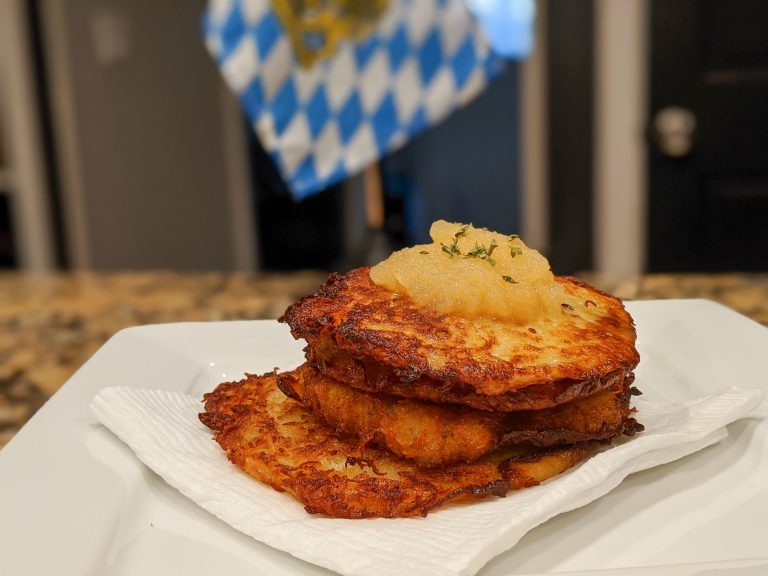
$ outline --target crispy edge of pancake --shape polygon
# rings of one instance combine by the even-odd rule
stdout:
[[[592,455],[603,445],[599,442],[587,442],[563,448],[498,451],[474,463],[427,469],[421,468],[384,450],[369,446],[361,448],[358,443],[337,437],[332,428],[313,416],[302,404],[285,396],[277,387],[274,373],[260,376],[248,375],[244,380],[220,384],[214,391],[204,396],[205,410],[199,416],[202,423],[214,431],[214,439],[225,451],[229,460],[250,475],[280,491],[286,491],[303,504],[307,512],[342,518],[402,517],[423,516],[437,506],[491,496],[503,496],[510,491],[535,485],[564,471]]]
[[[440,381],[423,375],[381,364],[369,357],[357,356],[335,347],[328,334],[316,339],[310,339],[304,353],[308,362],[327,376],[361,390],[439,403],[460,404],[480,410],[507,412],[544,409],[585,397],[613,387],[630,376],[632,372],[618,370],[595,379],[576,381],[565,379],[531,386],[491,396],[477,393],[470,387],[460,382]]]
[[[525,325],[484,319],[471,319],[440,313],[414,303],[406,296],[400,296],[374,284],[367,268],[358,268],[344,275],[333,274],[317,293],[303,298],[288,308],[279,320],[288,324],[293,335],[315,345],[324,338],[356,359],[368,359],[391,370],[391,375],[403,384],[410,384],[415,396],[420,393],[414,383],[424,376],[428,381],[461,387],[481,397],[497,396],[534,386],[553,386],[566,398],[568,388],[588,381],[591,392],[612,374],[629,374],[639,362],[634,324],[620,300],[573,278],[555,278],[563,287],[570,303],[564,302],[558,318],[544,317]]]
[[[629,401],[632,378],[591,396],[549,409],[508,413],[482,411],[455,405],[443,405],[359,391],[324,375],[305,363],[295,370],[277,374],[277,386],[288,396],[303,403],[313,414],[320,417],[340,435],[353,435],[361,446],[371,442],[421,466],[441,466],[474,461],[501,446],[516,444],[529,444],[540,447],[573,444],[594,440],[607,440],[623,433],[632,434],[638,431],[638,424],[630,415]]]

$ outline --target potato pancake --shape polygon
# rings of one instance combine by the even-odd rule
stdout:
[[[307,358],[326,374],[349,385],[366,390],[440,402],[461,403],[478,409],[508,411],[547,408],[614,386],[630,374],[640,359],[635,346],[636,334],[632,320],[619,300],[572,278],[555,278],[565,293],[559,311],[555,316],[546,315],[522,324],[482,317],[473,318],[437,312],[374,284],[367,268],[360,268],[343,275],[333,274],[315,295],[307,296],[290,307],[280,320],[288,324],[294,336],[308,341]]]
[[[293,371],[278,374],[278,386],[288,396],[300,401],[314,414],[333,427],[338,435],[354,435],[361,446],[371,442],[421,466],[441,466],[462,462],[471,462],[503,445],[527,443],[540,447],[609,439],[623,433],[634,434],[639,426],[630,415],[629,403],[631,379],[594,395],[549,409],[508,413],[482,411],[458,405],[447,405],[364,392],[337,382],[306,364]]]
[[[631,376],[622,370],[613,372],[594,380],[575,381],[566,379],[527,387],[492,396],[479,394],[460,382],[444,382],[416,373],[414,379],[410,381],[412,374],[379,363],[368,357],[354,355],[335,346],[330,337],[326,336],[313,340],[311,345],[305,348],[305,355],[309,363],[328,376],[362,390],[376,393],[380,392],[408,398],[421,399],[438,403],[462,404],[476,409],[490,411],[515,411],[544,409],[565,403],[615,386]]]
[[[344,518],[425,516],[431,509],[448,503],[494,495],[503,497],[508,491],[535,485],[562,472],[588,457],[600,448],[601,442],[586,442],[564,448],[500,450],[469,464],[459,464],[437,468],[422,468],[387,451],[373,446],[360,447],[358,443],[336,435],[334,429],[317,418],[301,403],[286,396],[278,389],[274,373],[261,376],[250,375],[242,381],[222,384],[205,396],[205,412],[200,414],[200,420],[215,432],[214,437],[232,462],[250,475],[280,491],[287,491],[303,504],[308,512]]]

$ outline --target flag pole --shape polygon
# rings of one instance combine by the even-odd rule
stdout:
[[[383,229],[384,225],[384,199],[382,182],[378,163],[374,162],[365,169],[363,174],[364,180],[365,203],[366,213],[366,221],[370,230],[375,231],[379,231]]]

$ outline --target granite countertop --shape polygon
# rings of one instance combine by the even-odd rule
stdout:
[[[0,274],[0,449],[53,393],[114,333],[125,327],[153,323],[277,318],[296,298],[315,291],[328,273],[311,271],[286,274],[246,274],[149,272],[68,274],[43,276],[17,273]],[[625,299],[705,298],[718,301],[768,326],[768,275],[653,275],[622,282],[609,282],[596,278],[588,278],[592,283]]]

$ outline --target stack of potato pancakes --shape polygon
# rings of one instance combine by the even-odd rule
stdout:
[[[619,435],[632,435],[641,429],[630,407],[634,369],[638,362],[633,321],[619,300],[574,279],[553,276],[545,259],[516,238],[457,224],[437,222],[431,232],[434,243],[403,250],[377,266],[334,275],[315,293],[292,305],[280,320],[288,324],[294,337],[306,340],[306,362],[294,371],[248,377],[240,382],[224,383],[205,397],[205,412],[200,416],[232,461],[254,477],[296,497],[309,512],[349,518],[425,515],[428,510],[451,501],[495,495],[537,484],[584,460]]]

